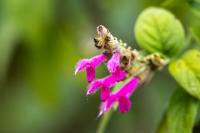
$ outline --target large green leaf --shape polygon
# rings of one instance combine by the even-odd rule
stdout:
[[[182,58],[171,63],[169,67],[169,70],[172,75],[175,79],[188,93],[197,98],[200,99],[200,51],[196,50],[192,50],[188,52],[182,57]]]
[[[161,8],[156,8],[152,7],[143,11],[140,15],[137,21],[134,29],[137,42],[138,42],[141,47],[149,52],[160,52],[164,54],[169,56],[173,56],[177,54],[183,47],[184,45],[185,35],[183,27],[179,20],[175,18],[173,14],[166,10]]]
[[[187,63],[187,64],[195,73],[199,78],[200,74],[199,76],[200,72],[200,51],[198,50],[192,50],[188,52],[183,56],[184,61]]]
[[[159,133],[192,133],[193,128],[198,109],[199,104],[197,99],[193,97],[188,94],[183,90],[180,88],[178,88],[174,93],[171,98],[169,104],[169,105],[161,120],[158,128],[156,132]]]
[[[188,94],[183,90],[179,88],[178,88],[172,96],[170,100],[170,102],[167,113],[167,124],[168,132],[171,133],[192,133],[193,126],[194,124],[198,109],[198,100],[195,98],[194,98]]]

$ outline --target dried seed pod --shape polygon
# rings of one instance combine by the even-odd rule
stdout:
[[[147,62],[153,71],[156,70],[161,70],[167,63],[167,59],[164,59],[166,58],[159,53],[155,53],[150,55],[149,55],[144,58],[144,61]]]
[[[109,31],[105,26],[101,25],[100,25],[98,26],[97,27],[97,34],[100,36],[106,36],[109,32]]]
[[[107,51],[111,52],[117,47],[117,43],[118,43],[117,39],[113,37],[113,36],[109,31],[107,28],[102,25],[100,25],[97,27],[97,31],[98,37],[95,37],[94,39],[95,47],[97,47],[99,49],[103,49]]]

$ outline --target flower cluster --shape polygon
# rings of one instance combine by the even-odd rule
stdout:
[[[98,49],[102,49],[105,51],[101,54],[93,57],[89,59],[83,59],[78,62],[75,69],[75,74],[85,69],[86,71],[86,76],[88,83],[90,83],[89,87],[87,91],[87,95],[94,94],[99,88],[101,92],[100,94],[100,98],[102,102],[100,109],[99,116],[111,109],[115,103],[119,103],[118,104],[119,111],[123,113],[128,112],[131,106],[131,102],[129,98],[138,86],[139,84],[144,83],[148,76],[151,71],[155,69],[159,69],[165,64],[161,58],[159,54],[155,54],[142,58],[137,50],[133,50],[129,47],[127,48],[125,43],[113,36],[104,26],[101,25],[97,27],[97,31],[98,37],[94,38],[95,45]],[[102,79],[95,79],[95,68],[104,62],[105,63],[110,74]],[[115,92],[112,92],[111,89],[114,85],[121,81],[125,81],[128,80],[128,81],[123,87]]]

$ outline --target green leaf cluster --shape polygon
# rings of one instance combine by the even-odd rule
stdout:
[[[194,48],[190,49],[195,43],[200,44],[200,22],[199,24],[200,16],[200,4],[198,0],[189,0],[191,1],[184,0],[183,2],[185,6],[185,11],[189,17],[188,23],[184,25],[187,29],[185,30],[181,22],[170,12],[168,10],[161,8],[150,7],[143,11],[139,16],[135,25],[134,31],[137,43],[142,48],[146,51],[150,53],[158,52],[170,58],[171,61],[169,65],[169,72],[177,82],[179,87],[173,94],[169,101],[168,107],[163,117],[159,127],[157,131],[159,133],[192,133],[196,118],[197,115],[200,97],[200,50]],[[179,0],[174,1],[168,0],[161,5],[167,8],[178,7],[180,2]],[[183,50],[187,50],[183,55],[179,57],[177,55]],[[185,39],[185,32],[187,30],[187,39]]]

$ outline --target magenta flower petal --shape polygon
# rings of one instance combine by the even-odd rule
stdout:
[[[90,85],[90,86],[87,91],[87,95],[89,95],[96,92],[98,89],[98,88],[102,86],[102,84],[100,80],[95,80],[97,81],[93,81]]]
[[[121,89],[114,93],[110,95],[110,97],[106,99],[106,101],[102,103],[99,114],[99,116],[111,109],[113,107],[114,103],[118,102],[119,107],[119,111],[123,113],[128,112],[131,106],[131,101],[129,99],[130,95],[134,92],[139,83],[139,78],[136,77],[131,80],[124,86]]]
[[[117,68],[116,72],[111,75],[113,75],[120,81],[121,80],[126,76],[126,72],[122,70],[121,70],[120,66],[119,68]]]
[[[75,73],[76,75],[78,71],[79,72],[83,70],[87,65],[89,61],[88,59],[82,59],[84,60],[80,60],[77,64],[75,69]]]
[[[87,80],[89,83],[94,80],[95,76],[95,69],[93,67],[89,66],[90,67],[86,67],[86,76]]]
[[[102,82],[102,86],[106,86],[104,87],[109,88],[111,87],[116,83],[121,80],[119,79],[121,78],[114,76],[116,75],[110,75],[106,77],[101,80]]]
[[[100,97],[102,101],[105,101],[110,95],[110,88],[102,87]]]
[[[112,95],[108,98],[107,98],[105,102],[104,101],[100,107],[100,111],[98,115],[99,116],[100,116],[104,113],[108,111],[112,108],[114,104],[117,100],[117,97],[114,95]]]
[[[131,101],[126,97],[123,96],[119,97],[118,103],[119,103],[118,107],[119,105],[119,110],[121,113],[125,113],[128,112],[131,106]]]
[[[75,70],[75,74],[78,72],[82,71],[85,67],[86,69],[86,75],[88,82],[90,82],[94,80],[95,76],[95,68],[103,62],[104,62],[106,58],[107,57],[103,54],[95,56],[93,58],[80,60],[77,64]]]
[[[118,69],[119,67],[120,69],[120,53],[119,52],[115,52],[115,54],[114,52],[110,60],[108,61],[107,66],[108,69],[110,73],[115,73]]]
[[[91,60],[91,63],[94,68],[95,67],[99,65],[106,60],[106,56],[104,54],[100,54],[100,55],[95,56],[89,60]]]
[[[131,80],[117,92],[117,95],[122,96],[130,97],[131,94],[132,96],[132,94],[136,89],[139,83],[140,79],[136,77],[135,77]]]
[[[89,87],[87,91],[87,95],[94,93],[98,90],[97,89],[101,87],[105,89],[105,88],[108,89],[108,90],[105,91],[108,92],[109,89],[109,91],[110,93],[110,88],[118,82],[122,80],[126,75],[126,73],[124,71],[120,70],[120,74],[116,75],[115,74],[107,76],[107,77],[100,79],[97,80],[92,82]],[[103,92],[102,96],[104,94]],[[109,94],[105,94],[107,95]],[[104,90],[103,91],[104,93]]]
[[[98,88],[101,88],[99,87],[110,89],[110,87],[112,87],[118,80],[114,75],[110,75],[104,78],[100,79],[99,79],[95,81],[93,81],[88,89],[87,94],[88,95],[96,92]]]

